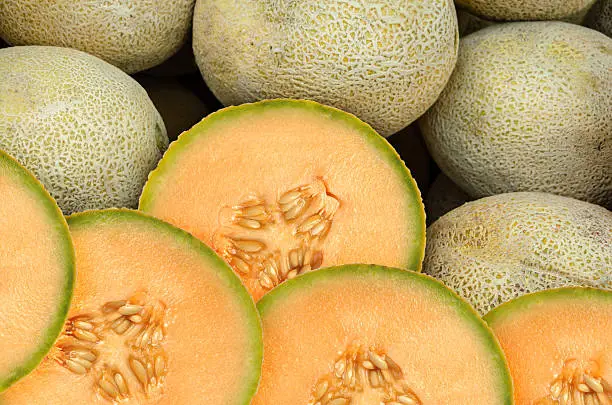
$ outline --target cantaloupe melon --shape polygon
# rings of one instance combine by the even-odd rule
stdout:
[[[596,0],[455,0],[458,6],[465,7],[473,13],[484,17],[491,20],[517,21],[522,20],[567,20],[575,22],[579,22]]]
[[[612,38],[612,0],[598,0],[587,15],[585,25],[600,32]]]
[[[514,383],[514,397],[516,405],[608,405],[612,404],[612,292],[594,289],[578,288],[565,288],[545,291],[524,296],[498,307],[485,317],[499,340],[507,358]]]
[[[57,0],[51,1],[27,0],[3,0],[0,4],[0,36],[13,45],[48,45],[75,48],[97,56],[129,73],[133,73],[156,66],[177,52],[189,35],[195,0],[138,0],[88,1]]]
[[[455,65],[458,45],[457,20],[452,0],[376,0],[327,1],[309,0],[282,2],[275,0],[198,0],[195,8],[193,41],[196,61],[208,85],[219,100],[227,106],[265,99],[283,98],[310,99],[351,112],[374,127],[381,135],[388,136],[405,127],[425,112],[441,93]]]
[[[425,200],[425,204],[427,219],[427,224],[430,225],[445,214],[471,200],[469,196],[455,184],[444,174],[440,173],[434,181],[429,189]]]
[[[43,363],[30,375],[5,392],[0,399],[2,405],[65,404],[110,405],[119,403],[129,405],[167,404],[248,405],[259,381],[262,357],[261,324],[253,301],[232,271],[214,252],[190,235],[163,222],[134,211],[124,210],[105,210],[78,214],[68,219],[75,246],[78,274],[73,302],[63,334]]]
[[[73,245],[65,219],[55,202],[38,181],[12,158],[0,150],[0,392],[5,390],[19,379],[33,370],[47,353],[60,333],[67,315],[72,295],[75,270]]]
[[[207,105],[190,89],[182,84],[178,79],[170,77],[154,77],[142,75],[138,75],[137,80],[144,88],[156,107],[163,119],[165,125],[169,140],[174,141],[184,131],[189,129],[212,111],[211,107]]]
[[[278,287],[258,303],[264,329],[264,357],[262,379],[252,405],[293,405],[297,404],[360,405],[384,404],[389,405],[444,404],[463,405],[486,404],[512,404],[512,388],[505,360],[497,342],[490,331],[469,305],[434,279],[411,271],[367,265],[347,265],[305,274]]]
[[[7,48],[0,51],[0,148],[10,153],[39,178],[66,214],[87,209],[117,207],[135,207],[149,171],[154,168],[169,143],[163,121],[144,89],[134,80],[115,67],[91,55],[67,48],[28,46]]]
[[[582,199],[612,208],[612,73],[612,39],[590,29],[562,22],[528,22],[520,23],[498,24],[471,34],[462,41],[457,67],[442,95],[420,122],[430,152],[440,167],[453,181],[474,198],[514,191],[542,191]]]
[[[545,193],[509,193],[481,199],[466,204],[446,214],[428,228],[426,257],[423,266],[424,272],[438,278],[473,304],[482,315],[494,307],[520,295],[545,289],[568,286],[588,286],[612,289],[612,212],[593,204]]]
[[[410,173],[391,146],[369,126],[350,114],[309,101],[275,100],[227,108],[212,114],[173,143],[146,184],[140,202],[140,209],[186,230],[211,246],[229,262],[256,299],[283,281],[310,270],[332,265],[351,263],[376,263],[419,270],[424,253],[425,217],[419,191]]]

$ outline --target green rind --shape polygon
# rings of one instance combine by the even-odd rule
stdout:
[[[40,363],[52,347],[59,336],[66,320],[72,299],[76,272],[75,252],[67,222],[55,201],[38,180],[16,160],[4,152],[0,150],[0,165],[8,168],[19,181],[33,194],[37,196],[48,218],[56,223],[55,227],[61,238],[59,242],[62,247],[62,255],[65,261],[64,266],[65,280],[61,290],[65,292],[64,298],[59,304],[56,312],[52,317],[49,327],[43,332],[41,337],[42,343],[24,364],[16,368],[7,376],[0,376],[0,393],[34,370]],[[18,314],[21,318],[27,314]]]
[[[243,381],[242,385],[244,392],[237,396],[236,405],[248,405],[256,392],[259,382],[263,357],[262,324],[253,300],[241,282],[239,278],[228,265],[211,249],[191,234],[161,220],[137,211],[128,209],[107,209],[88,211],[71,215],[67,219],[70,229],[77,229],[83,227],[95,227],[98,223],[117,222],[140,222],[145,224],[160,233],[164,233],[172,237],[177,243],[182,244],[191,250],[197,251],[213,268],[217,270],[217,274],[229,290],[237,297],[237,301],[243,304],[247,316],[246,327],[251,333],[249,341],[253,345],[246,351],[252,355],[251,363],[245,364],[245,368],[250,369],[248,373],[253,379]]]
[[[490,328],[480,317],[470,304],[437,280],[427,275],[405,270],[375,265],[359,264],[349,264],[340,266],[330,267],[305,274],[283,283],[264,296],[256,305],[263,320],[267,311],[277,305],[283,305],[283,300],[291,296],[293,292],[306,288],[317,289],[324,281],[344,278],[349,279],[355,276],[361,277],[382,278],[417,284],[434,292],[439,299],[441,304],[452,306],[460,317],[468,323],[473,325],[488,348],[500,372],[500,378],[499,385],[502,392],[500,404],[513,405],[513,384],[505,357],[498,341]]]
[[[413,240],[420,243],[410,243],[411,253],[404,267],[408,269],[420,271],[425,253],[425,234],[426,224],[424,208],[418,187],[409,170],[398,154],[385,138],[381,136],[369,125],[350,113],[312,101],[305,100],[277,99],[268,100],[228,107],[220,110],[209,115],[199,123],[189,130],[181,134],[176,141],[172,143],[160,161],[156,169],[150,173],[139,202],[139,210],[146,212],[151,210],[154,204],[156,190],[163,187],[164,175],[170,171],[175,164],[180,164],[180,154],[201,136],[206,136],[206,130],[221,121],[228,120],[241,115],[265,110],[283,108],[298,108],[307,111],[314,111],[338,121],[343,122],[352,128],[380,153],[380,157],[388,163],[403,181],[408,192],[411,210],[408,217],[420,219],[419,223],[414,224],[417,231]]]
[[[548,303],[560,300],[566,302],[569,300],[593,300],[604,301],[608,304],[612,304],[612,291],[605,290],[589,287],[564,287],[562,288],[550,289],[527,294],[502,304],[493,309],[483,317],[483,320],[493,327],[497,324],[506,320],[510,317],[519,315],[522,312],[528,311],[544,303]]]

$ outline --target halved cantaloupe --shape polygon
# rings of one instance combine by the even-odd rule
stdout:
[[[56,203],[34,176],[5,153],[0,150],[0,393],[36,367],[49,350],[60,333],[66,317],[72,296],[75,267],[73,246],[66,222]]]
[[[139,404],[168,404],[247,405],[256,389],[260,374],[262,353],[261,326],[254,303],[231,269],[211,250],[190,235],[163,222],[134,211],[122,210],[91,211],[68,218],[75,245],[78,274],[73,302],[64,331],[46,359],[31,375],[17,383],[0,398],[1,405],[34,404]]]
[[[407,168],[390,145],[369,126],[350,114],[309,101],[275,100],[227,108],[212,114],[174,142],[146,184],[140,202],[140,209],[186,230],[210,245],[231,264],[256,300],[284,280],[318,267],[350,263],[373,263],[419,270],[424,254],[425,232],[425,214],[419,191]]]
[[[496,308],[484,317],[498,338],[507,358],[515,388],[515,404],[520,405],[612,405],[612,292],[590,288],[571,287],[544,291],[525,295]]]
[[[259,301],[258,308],[262,316],[264,335],[264,358],[261,384],[252,405],[326,404],[330,405],[415,404],[491,405],[512,403],[512,389],[509,372],[500,348],[492,333],[471,307],[453,292],[432,278],[418,273],[385,267],[364,265],[346,265],[305,274],[278,287]]]

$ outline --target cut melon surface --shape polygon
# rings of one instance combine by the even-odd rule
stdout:
[[[145,186],[140,202],[140,209],[188,231],[215,249],[234,269],[256,300],[282,281],[312,269],[348,263],[373,263],[419,270],[424,255],[425,233],[425,215],[420,193],[409,171],[391,146],[369,126],[350,114],[309,101],[273,100],[223,109],[210,115],[173,143]]]
[[[264,358],[261,383],[252,405],[332,404],[336,405],[409,404],[512,404],[512,389],[509,372],[500,348],[491,331],[470,306],[453,292],[431,277],[410,271],[371,265],[346,265],[305,274],[278,287],[259,301],[258,308],[262,317],[264,336]]]
[[[499,306],[484,317],[495,333],[506,355],[515,387],[515,404],[520,405],[554,405],[558,404],[577,405],[612,405],[612,292],[590,288],[571,287],[543,291],[526,295]]]
[[[0,150],[0,393],[6,389],[35,368],[50,349],[60,333],[66,318],[72,295],[75,271],[74,249],[66,221],[56,203],[35,177],[10,156]]]
[[[230,268],[210,249],[187,233],[156,219],[128,210],[89,211],[68,218],[75,245],[78,274],[73,302],[64,331],[46,359],[32,374],[15,385],[0,398],[1,405],[32,404],[165,404],[248,405],[259,381],[262,357],[261,324],[253,301]]]

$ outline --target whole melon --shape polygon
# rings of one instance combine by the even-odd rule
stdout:
[[[524,294],[551,288],[578,286],[612,289],[612,212],[594,204],[545,193],[522,192],[496,195],[467,203],[441,217],[428,228],[426,254],[422,271],[439,279],[466,299],[482,314],[501,304]]]
[[[432,156],[446,175],[474,198],[514,191],[542,191],[576,198],[612,207],[612,39],[594,30],[563,22],[524,22],[495,25],[469,35],[461,43],[458,64],[446,88],[437,102],[420,121],[424,137]]]
[[[193,40],[196,61],[205,80],[218,99],[227,106],[264,99],[283,98],[310,99],[351,112],[374,127],[381,135],[388,136],[407,126],[425,112],[434,102],[444,87],[456,62],[458,42],[457,20],[453,2],[449,0],[382,0],[324,1],[230,0],[224,1],[198,0],[195,7]]]
[[[163,121],[146,92],[136,81],[117,68],[89,54],[68,48],[33,46],[20,46],[0,49],[0,148],[11,154],[36,175],[49,191],[66,214],[89,209],[113,207],[135,207],[149,172],[154,168],[169,143]]]
[[[133,0],[87,1],[59,0],[50,1],[30,0],[1,0],[0,5],[0,36],[13,45],[49,45],[75,48],[97,56],[113,64],[128,73],[132,73],[147,69],[160,64],[179,50],[188,37],[191,25],[195,0]]]
[[[612,0],[599,0],[591,9],[587,16],[585,25],[603,33],[609,37],[612,37]]]
[[[455,0],[458,6],[464,7],[474,14],[493,20],[512,21],[535,20],[566,20],[578,23],[596,0],[483,0]]]

